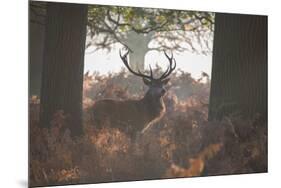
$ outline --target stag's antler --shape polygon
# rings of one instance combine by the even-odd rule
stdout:
[[[127,60],[127,56],[129,53],[129,49],[123,56],[121,53],[121,49],[119,52],[120,57],[122,60],[124,64],[131,73],[137,76],[138,76],[149,79],[150,80],[162,80],[166,78],[175,70],[176,66],[176,62],[174,57],[172,53],[170,58],[164,50],[164,53],[167,58],[168,58],[169,62],[169,66],[165,72],[159,77],[161,78],[155,79],[153,76],[153,72],[151,67],[149,64],[150,72],[150,76],[142,73],[138,70],[138,72],[135,72],[135,71],[131,69]]]
[[[128,61],[127,60],[127,55],[129,54],[129,50],[127,50],[127,52],[123,55],[121,54],[121,50],[119,50],[119,53],[120,57],[122,60],[124,64],[131,73],[137,76],[138,76],[149,79],[149,80],[153,80],[154,79],[153,77],[153,73],[151,67],[152,66],[148,66],[150,67],[150,76],[144,74],[140,72],[140,70],[137,71],[139,72],[135,72],[134,69],[133,71],[129,65]]]
[[[169,66],[165,72],[163,73],[159,79],[160,80],[162,80],[166,78],[175,70],[176,66],[176,62],[174,56],[173,58],[173,53],[171,53],[171,57],[170,58],[164,50],[165,57],[166,56],[169,61]],[[173,64],[174,61],[174,66]]]

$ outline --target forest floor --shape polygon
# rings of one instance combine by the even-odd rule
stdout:
[[[97,131],[90,119],[89,110],[96,100],[110,98],[123,100],[130,99],[138,99],[144,95],[146,89],[139,78],[127,74],[124,70],[118,73],[102,76],[96,73],[91,75],[87,73],[84,78],[83,104],[84,136],[73,140],[65,122],[67,116],[62,111],[58,111],[54,116],[51,130],[39,127],[39,113],[40,99],[34,95],[30,100],[30,138],[29,173],[31,186],[37,186],[120,181],[140,180],[166,178],[203,176],[263,172],[267,172],[267,121],[258,115],[250,119],[243,119],[238,115],[226,117],[219,121],[208,121],[208,105],[210,89],[210,80],[206,75],[200,79],[196,80],[187,73],[179,71],[171,75],[171,80],[168,91],[164,98],[167,110],[162,119],[154,124],[148,131],[138,137],[136,141],[132,141],[129,136],[117,129],[106,128]]]

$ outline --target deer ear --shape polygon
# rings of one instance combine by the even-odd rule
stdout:
[[[169,82],[170,78],[169,78],[162,80],[162,84],[165,85]]]
[[[151,84],[150,80],[149,80],[145,78],[143,78],[143,80],[144,84],[150,86],[148,85],[152,85]]]

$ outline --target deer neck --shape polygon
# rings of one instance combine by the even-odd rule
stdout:
[[[163,112],[165,111],[165,105],[163,101],[163,99],[162,97],[158,98],[160,97],[152,97],[151,95],[147,94],[146,94],[142,100],[141,100],[145,107],[145,110],[150,113],[152,117],[158,116]]]

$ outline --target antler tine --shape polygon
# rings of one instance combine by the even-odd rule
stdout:
[[[173,53],[171,53],[171,57],[170,58],[164,50],[165,57],[166,56],[169,61],[169,66],[165,72],[163,73],[159,79],[161,80],[167,77],[175,70],[176,66],[176,61],[173,56]],[[173,63],[174,61],[174,65],[173,67]]]
[[[171,57],[170,58],[166,52],[165,50],[164,52],[165,56],[169,59],[170,62],[173,58],[173,53],[171,53]]]
[[[120,57],[122,60],[127,69],[133,74],[137,76],[138,76],[152,80],[153,78],[152,73],[152,69],[151,72],[151,76],[144,75],[144,74],[140,72],[140,70],[137,71],[139,72],[134,72],[136,71],[132,70],[128,63],[127,58],[128,53],[129,55],[129,50],[127,50],[127,52],[122,56],[121,50],[119,50],[119,53]]]
[[[152,65],[149,65],[150,71],[150,76],[153,80],[153,72],[151,66]]]

